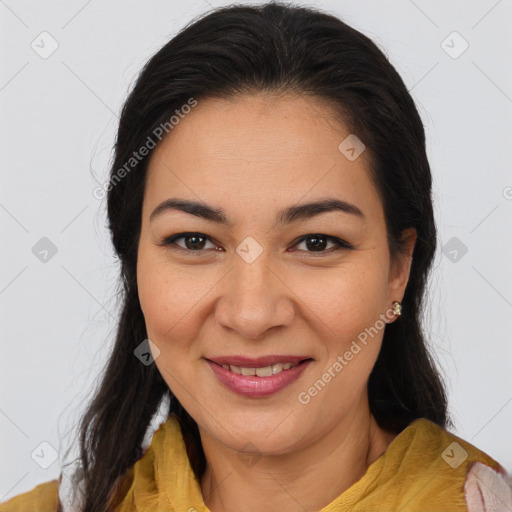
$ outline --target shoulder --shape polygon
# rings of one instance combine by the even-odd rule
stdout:
[[[425,418],[421,418],[414,421],[393,441],[398,444],[397,448],[410,453],[409,457],[420,457],[429,464],[438,464],[443,461],[442,466],[448,467],[452,470],[462,469],[458,473],[465,472],[472,463],[481,462],[497,470],[501,467],[499,463],[480,449],[442,427]]]
[[[139,510],[152,510],[159,497],[162,487],[168,486],[168,481],[159,481],[163,478],[174,480],[164,469],[169,466],[174,468],[174,460],[180,468],[186,467],[186,454],[179,425],[175,418],[170,418],[156,429],[150,446],[146,448],[141,458],[130,468],[126,471],[118,486],[116,500],[116,511],[121,512],[134,510],[135,505],[140,506]],[[59,480],[54,480],[40,484],[30,491],[20,494],[0,504],[0,512],[60,512],[62,508],[68,511],[68,504],[74,504],[73,495],[80,481],[66,479],[62,485],[62,474]],[[169,458],[173,463],[169,464]]]
[[[422,418],[413,422],[403,433],[402,445],[404,457],[400,462],[413,474],[425,476],[429,482],[425,487],[424,491],[436,492],[438,496],[443,497],[449,502],[460,503],[461,509],[470,512],[496,512],[505,510],[507,505],[512,511],[512,491],[510,479],[503,467],[494,459],[475,446],[445,429],[426,419]]]
[[[12,498],[7,502],[0,504],[0,512],[58,512],[59,508],[58,487],[58,481],[54,480],[39,485],[30,491],[21,494]]]

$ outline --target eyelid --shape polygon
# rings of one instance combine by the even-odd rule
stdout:
[[[203,238],[212,243],[216,245],[220,245],[216,240],[209,236],[199,232],[180,232],[166,237],[159,243],[156,245],[163,246],[170,246],[171,249],[181,251],[188,253],[195,253],[199,254],[207,252],[206,250],[196,250],[196,251],[188,249],[178,246],[175,242],[180,239],[193,236],[197,236]]]
[[[317,236],[335,243],[337,247],[322,251],[298,251],[308,254],[315,255],[330,254],[338,250],[343,249],[349,250],[354,249],[354,246],[341,238],[321,233],[308,233],[296,239],[292,243],[289,247],[294,247],[300,243],[304,242],[309,237]],[[170,246],[174,250],[185,252],[189,254],[192,253],[200,254],[212,250],[195,250],[185,249],[179,246],[175,242],[177,240],[191,236],[197,236],[205,239],[216,245],[220,245],[212,237],[200,232],[180,232],[166,237],[159,243],[156,245],[163,246]]]
[[[320,233],[309,233],[301,236],[293,242],[292,241],[291,247],[293,247],[304,241],[309,237],[317,236],[327,240],[333,242],[337,245],[337,249],[347,249],[349,250],[354,248],[350,243],[338,237],[333,236]],[[325,251],[320,251],[316,253],[313,251],[301,251],[310,254],[330,254],[332,248]]]

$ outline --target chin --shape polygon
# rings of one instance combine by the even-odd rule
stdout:
[[[302,439],[304,424],[297,424],[292,420],[293,416],[289,410],[262,415],[252,411],[241,415],[240,411],[231,416],[224,416],[225,420],[220,422],[224,425],[230,425],[225,430],[214,424],[214,431],[218,440],[233,450],[244,452],[253,450],[268,455],[279,455],[289,452]]]

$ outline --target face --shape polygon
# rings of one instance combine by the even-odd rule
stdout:
[[[408,278],[410,257],[390,258],[383,207],[370,175],[365,151],[357,158],[338,147],[351,133],[325,104],[311,97],[249,95],[227,100],[202,100],[155,149],[149,163],[144,199],[137,271],[139,296],[149,338],[159,351],[155,363],[172,392],[198,424],[199,430],[236,451],[255,441],[260,453],[283,454],[314,442],[368,406],[365,386],[380,349],[385,324],[396,319],[390,311],[393,300],[401,301]],[[202,209],[166,204],[169,199],[199,203]],[[328,200],[327,206],[305,207],[310,203]]]

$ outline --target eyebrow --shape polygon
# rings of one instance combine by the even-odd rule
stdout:
[[[354,215],[361,218],[365,218],[363,213],[356,205],[334,198],[327,198],[312,202],[291,206],[279,212],[276,217],[278,223],[283,224],[289,224],[299,220],[308,219],[327,212],[338,211]],[[231,226],[223,209],[212,207],[204,203],[186,199],[170,198],[158,205],[153,211],[150,216],[150,221],[165,212],[174,210],[181,211],[215,223]]]

